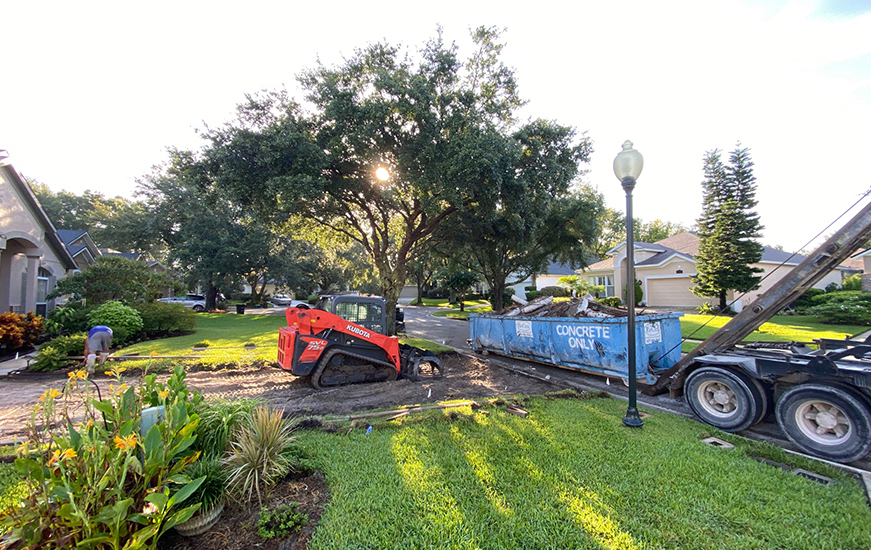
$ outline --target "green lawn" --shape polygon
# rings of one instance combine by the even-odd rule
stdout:
[[[745,342],[765,341],[778,342],[788,342],[792,341],[807,342],[820,338],[842,339],[858,335],[870,328],[866,326],[840,325],[822,324],[814,317],[808,316],[787,316],[782,315],[774,317],[746,338]],[[709,337],[718,329],[725,325],[732,318],[727,316],[695,315],[685,315],[680,318],[682,337],[700,341]],[[682,343],[682,352],[687,353],[698,347],[698,342],[686,341]]]
[[[532,398],[523,406],[532,413],[525,420],[494,407],[485,413],[464,408],[441,412],[421,422],[419,417],[377,424],[368,436],[364,425],[347,435],[303,431],[301,442],[319,462],[329,484],[331,496],[309,548],[313,550],[356,548],[403,549],[431,548],[530,549],[648,549],[673,548],[716,549],[867,549],[871,534],[871,512],[858,481],[824,465],[792,457],[775,448],[745,441],[681,417],[654,412],[642,429],[627,429],[620,423],[626,407],[623,401]],[[838,479],[835,485],[823,485],[753,460],[747,451]],[[738,445],[734,450],[717,449],[698,440],[711,432]]]
[[[139,354],[147,357],[153,352],[165,356],[196,356],[198,359],[174,360],[154,360],[155,363],[173,364],[178,363],[209,365],[248,365],[258,362],[271,362],[276,360],[279,328],[287,325],[286,317],[282,315],[242,315],[205,313],[197,315],[197,325],[194,334],[139,343],[120,350],[118,354]],[[440,353],[451,349],[426,340],[400,339],[400,342]],[[202,351],[193,351],[194,346],[208,340],[209,346]],[[249,343],[254,344],[253,348],[245,349],[244,346]]]
[[[454,310],[438,311],[432,314],[436,317],[443,317],[462,320],[467,320],[471,313],[483,313],[492,311],[491,306],[487,305],[485,306],[477,307],[473,309],[467,309],[464,311]]]
[[[422,305],[426,307],[438,307],[459,309],[459,304],[450,304],[447,298],[434,299],[424,298]],[[489,304],[489,301],[481,299],[479,300],[467,300],[463,303],[467,308],[471,306]],[[411,305],[418,305],[414,301]]]
[[[816,338],[824,338],[841,339],[857,335],[869,329],[867,326],[838,325],[824,324],[818,322],[817,318],[810,316],[781,316],[774,317],[745,339],[745,341],[770,341],[781,342],[798,341],[809,342]],[[725,316],[695,315],[684,315],[680,320],[683,337],[688,337],[695,332],[692,338],[696,340],[703,340],[710,336],[719,328],[726,324],[732,318]],[[703,329],[699,327],[710,321]]]
[[[259,361],[274,361],[277,353],[278,337],[279,328],[288,324],[284,315],[247,315],[204,313],[197,315],[197,323],[194,334],[139,343],[123,349],[118,354],[127,354],[138,353],[142,355],[148,355],[154,352],[160,355],[197,355],[203,358],[192,360],[184,360],[185,363],[216,364],[228,364],[232,363],[249,364]],[[204,341],[208,341],[210,345],[202,352],[193,352],[192,347]],[[256,346],[252,349],[244,349],[243,344],[252,343]]]

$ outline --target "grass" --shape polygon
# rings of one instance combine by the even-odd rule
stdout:
[[[865,549],[871,536],[871,513],[858,482],[826,466],[786,455],[777,449],[743,441],[687,419],[657,412],[645,421],[644,429],[630,430],[621,425],[626,403],[610,399],[587,400],[532,398],[523,405],[532,414],[524,420],[493,407],[488,416],[465,407],[432,415],[427,420],[413,417],[379,426],[366,435],[365,426],[346,435],[306,432],[299,439],[324,470],[332,495],[309,547],[313,550],[361,548],[601,549],[718,548]],[[745,454],[759,451],[780,454],[775,459],[838,478],[837,484],[826,486],[757,462]],[[710,430],[739,444],[737,449],[726,451],[699,442]]]
[[[453,310],[438,311],[432,314],[436,317],[444,317],[452,319],[467,320],[471,313],[484,313],[492,311],[492,309],[488,304],[487,306],[483,306],[472,309],[466,309],[465,311]]]
[[[429,340],[413,338],[408,338],[404,339],[400,339],[400,343],[412,346],[417,348],[435,353],[444,353],[453,351],[453,348],[435,343]]]
[[[781,315],[774,317],[742,341],[747,342],[763,341],[770,342],[811,342],[815,339],[820,338],[843,339],[852,337],[868,330],[868,326],[840,325],[821,324],[816,317],[808,316],[787,316]],[[682,337],[700,341],[709,337],[718,329],[725,325],[732,318],[727,316],[695,315],[689,314],[680,318]],[[685,341],[682,345],[682,352],[687,353],[698,347],[699,342]]]
[[[197,316],[197,324],[195,333],[188,335],[143,342],[130,346],[119,351],[118,355],[136,353],[146,356],[153,352],[165,356],[195,355],[198,359],[172,360],[155,359],[154,363],[158,364],[165,363],[170,364],[179,363],[212,366],[232,364],[246,366],[261,362],[271,363],[276,360],[279,328],[288,325],[284,315],[244,315],[203,313]],[[426,340],[418,339],[401,339],[400,342],[436,352],[451,351],[451,349]],[[208,346],[202,351],[193,352],[192,348],[203,342],[208,342]],[[252,350],[243,347],[251,342],[255,346]]]
[[[459,303],[453,304],[449,303],[447,298],[434,299],[424,298],[422,305],[426,307],[439,307],[459,309]],[[477,299],[479,300],[466,300],[463,305],[467,308],[471,306],[482,305],[489,305],[489,300]],[[418,305],[415,300],[411,305]]]
[[[138,343],[123,349],[118,354],[138,353],[142,355],[148,355],[154,352],[160,355],[197,355],[203,358],[192,360],[180,360],[187,364],[194,363],[208,365],[236,364],[245,365],[261,362],[270,362],[276,359],[279,327],[287,326],[286,318],[282,315],[244,315],[204,313],[197,316],[197,325],[193,334]],[[210,345],[205,351],[192,353],[194,345],[207,340]],[[243,344],[253,342],[256,347],[248,350],[244,349]],[[179,359],[171,362],[178,363]]]
[[[798,341],[809,342],[816,338],[823,338],[842,339],[857,335],[869,329],[867,326],[839,325],[821,324],[816,317],[808,316],[781,316],[775,316],[744,340],[748,342],[757,341],[766,341],[781,342]],[[692,338],[696,340],[703,340],[710,336],[718,329],[725,325],[731,318],[727,316],[693,315],[685,315],[680,319],[683,338],[695,332]],[[700,328],[709,321],[708,325]]]

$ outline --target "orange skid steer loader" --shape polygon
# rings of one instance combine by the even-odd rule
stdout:
[[[439,378],[443,372],[439,358],[431,352],[400,344],[397,337],[386,336],[385,301],[380,297],[339,296],[320,301],[319,306],[332,310],[288,308],[286,312],[288,326],[279,329],[278,364],[295,376],[307,377],[316,389],[346,384],[380,381],[392,381],[402,377],[417,381],[427,378]]]

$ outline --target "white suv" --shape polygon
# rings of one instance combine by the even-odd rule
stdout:
[[[190,308],[197,312],[205,311],[205,296],[197,294],[188,294],[185,296],[180,296],[158,299],[158,302],[169,303],[177,303],[182,305],[185,307]]]

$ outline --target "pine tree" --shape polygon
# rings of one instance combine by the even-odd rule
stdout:
[[[756,182],[749,150],[738,145],[730,154],[728,167],[723,164],[719,150],[708,151],[704,156],[703,206],[702,213],[698,220],[699,252],[696,258],[697,275],[691,279],[698,285],[692,289],[697,296],[718,297],[720,311],[727,309],[726,295],[729,290],[745,292],[758,288],[761,278],[757,274],[763,270],[750,266],[761,259],[763,248],[757,241],[762,228],[758,215],[754,210],[756,204]]]

